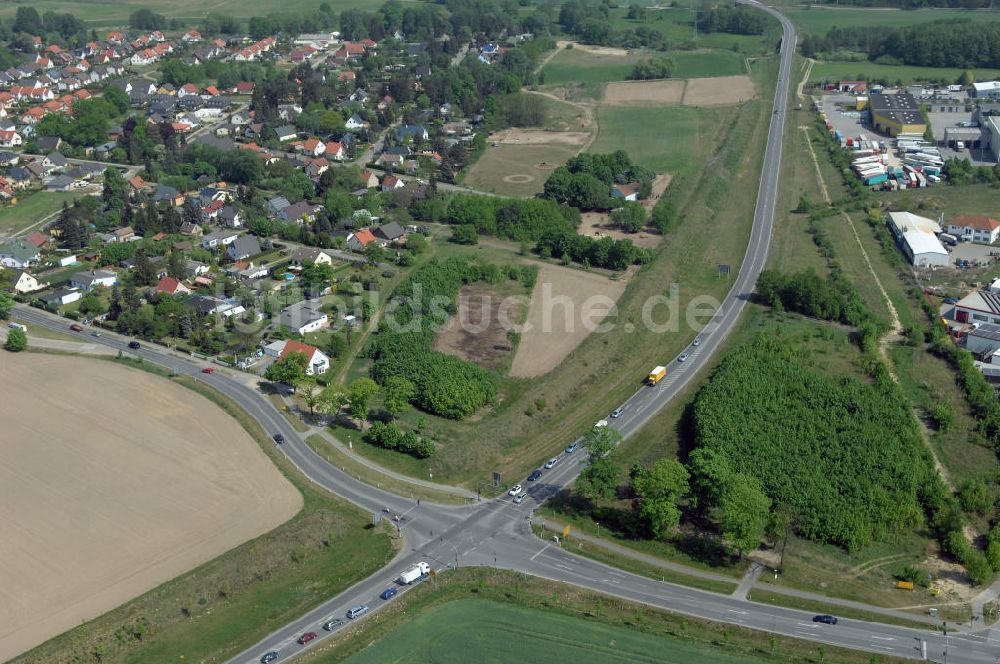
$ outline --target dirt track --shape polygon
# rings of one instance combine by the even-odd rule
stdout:
[[[0,660],[5,660],[106,611],[284,522],[299,510],[303,500],[235,421],[205,398],[161,378],[104,361],[66,356],[0,353],[0,400],[4,431],[0,440],[0,520],[4,525],[0,546]]]
[[[533,377],[543,375],[553,369],[592,332],[583,323],[582,312],[589,298],[602,295],[615,303],[625,289],[626,279],[613,281],[601,275],[572,268],[548,264],[541,267],[531,299],[525,330],[522,334],[509,374],[514,377]],[[572,302],[572,311],[567,311],[563,297]],[[591,315],[589,320],[596,324],[603,316]],[[598,305],[592,311],[598,312]]]

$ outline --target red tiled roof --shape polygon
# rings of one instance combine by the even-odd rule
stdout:
[[[315,353],[318,349],[313,346],[293,340],[287,340],[284,348],[279,356],[279,360],[284,358],[289,354],[295,352],[301,353],[305,355],[307,359],[307,363],[311,361]]]
[[[992,231],[1000,227],[1000,221],[984,215],[961,215],[951,220],[949,223],[957,226],[970,227],[976,230],[988,231]]]

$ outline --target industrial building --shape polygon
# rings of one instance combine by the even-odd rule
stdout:
[[[951,220],[948,224],[948,232],[961,240],[983,244],[994,244],[1000,237],[1000,221],[984,215],[961,215]]]
[[[995,292],[992,287],[986,289],[972,291],[956,303],[954,317],[957,322],[968,324],[977,323],[982,324],[989,323],[1000,326],[1000,293]]]
[[[882,93],[871,93],[868,102],[872,117],[872,123],[876,130],[893,137],[903,134],[923,134],[926,129],[926,124],[915,99],[911,94],[905,93],[888,94]]]
[[[1000,163],[1000,116],[985,116],[985,128],[989,135],[989,146],[994,158]]]
[[[1000,325],[988,323],[983,323],[976,328],[969,331],[965,338],[965,346],[968,351],[980,358],[991,356],[1000,349]],[[997,363],[990,359],[990,363]]]
[[[1000,81],[987,81],[973,84],[970,90],[970,96],[979,99],[1000,99]]]
[[[889,212],[886,221],[899,247],[911,264],[918,267],[947,266],[950,262],[948,253],[935,234],[942,232],[939,224],[933,220],[906,212]]]

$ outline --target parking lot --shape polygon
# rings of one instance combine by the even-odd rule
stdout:
[[[993,253],[1000,253],[1000,248],[994,246],[979,244],[968,242],[961,242],[955,247],[950,247],[950,262],[953,266],[958,260],[964,260],[985,265],[989,264],[994,258],[989,254]]]
[[[846,137],[852,137],[863,136],[871,140],[886,140],[884,136],[868,128],[863,127],[859,118],[860,113],[852,110],[856,104],[855,98],[851,95],[824,95],[821,100],[822,107],[826,114],[828,120],[833,126],[834,130],[839,131]],[[846,109],[849,115],[843,114]]]

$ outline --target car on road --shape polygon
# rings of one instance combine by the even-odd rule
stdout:
[[[621,417],[624,412],[624,407],[618,407],[609,415],[613,418],[617,418]]]
[[[693,340],[692,345],[692,346],[696,347],[700,345],[701,341],[701,337],[699,336]]]
[[[214,368],[212,367],[205,367],[200,371],[205,374],[213,374],[214,372]]]
[[[278,433],[277,433],[273,435],[273,439],[278,445],[283,444],[285,439],[284,438],[282,434]]]
[[[512,487],[508,492],[509,496],[515,497],[520,494],[524,491],[522,485],[518,484]]]
[[[306,644],[313,640],[317,637],[317,633],[313,632],[308,632],[301,635],[297,641],[301,645]]]
[[[74,323],[70,325],[70,329],[75,332],[81,332],[84,330],[83,329],[82,325]]]
[[[544,466],[545,469],[550,469],[559,463],[560,457],[557,456],[550,459]]]
[[[579,445],[578,443],[574,442],[567,446],[564,451],[566,454],[570,454],[574,452],[578,449]]]
[[[527,495],[526,493],[521,493],[514,498],[513,501],[514,504],[520,504],[523,502]]]
[[[386,589],[379,595],[382,600],[388,600],[396,596],[398,592],[396,588],[391,587]]]
[[[99,338],[102,337],[102,333],[98,331],[93,331],[91,334],[91,336]]]
[[[346,624],[345,620],[337,619],[332,619],[323,624],[323,629],[327,631],[333,631],[337,629]]]
[[[129,348],[135,350],[140,349],[141,347],[140,343],[137,341],[131,341],[127,344]]]
[[[538,469],[532,471],[527,478],[528,481],[535,481],[542,477],[542,470]]]
[[[260,661],[263,664],[267,664],[274,661],[278,659],[279,654],[275,651],[265,653],[261,658]]]
[[[684,362],[689,357],[689,353],[685,352],[678,357],[678,361],[680,362]]]
[[[825,623],[826,624],[835,625],[838,623],[838,619],[832,615],[824,614],[814,616],[813,622]]]
[[[365,614],[369,611],[369,607],[366,605],[359,605],[351,608],[347,613],[347,618],[352,620],[357,618]]]

